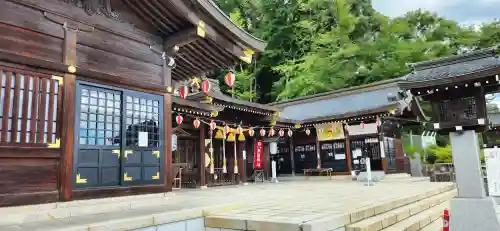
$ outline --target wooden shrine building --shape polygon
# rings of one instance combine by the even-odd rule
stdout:
[[[263,51],[266,44],[238,27],[210,0],[137,0],[0,0],[0,206],[16,205],[133,194],[171,191],[177,176],[174,172],[171,136],[174,132],[180,137],[196,136],[201,138],[193,141],[203,153],[204,143],[204,130],[173,129],[175,113],[192,114],[196,117],[230,116],[234,107],[241,103],[214,96],[214,101],[227,106],[213,105],[173,96],[177,84],[227,67],[241,61],[252,62],[254,53]],[[203,154],[179,162],[192,163],[193,181],[200,185],[205,183]],[[242,110],[272,113],[272,108],[247,105]],[[187,141],[183,144],[179,143],[177,147],[195,147]]]
[[[284,160],[283,173],[302,173],[304,169],[324,168],[333,170],[334,174],[349,174],[354,170],[361,170],[365,168],[363,157],[370,157],[373,171],[384,171],[388,173],[403,172],[408,171],[408,159],[404,157],[401,136],[401,128],[406,122],[397,118],[409,118],[413,116],[410,110],[421,110],[413,99],[398,87],[402,79],[393,79],[361,86],[353,87],[277,103],[272,105],[283,109],[276,123],[290,124],[299,123],[303,128],[301,132],[296,132],[291,139],[282,139],[279,150],[279,159]],[[383,140],[383,149],[379,148]]]

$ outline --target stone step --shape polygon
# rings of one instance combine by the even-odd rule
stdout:
[[[59,219],[49,220],[4,226],[0,226],[0,231],[24,231],[28,230],[33,231],[122,231],[146,228],[147,227],[167,225],[175,222],[184,221],[189,222],[194,221],[207,215],[235,210],[244,205],[231,203],[215,206],[202,207],[190,206],[158,206],[125,211],[100,214],[94,214],[76,217],[70,217]],[[170,231],[171,229],[165,229]]]
[[[445,201],[447,201],[456,195],[457,191],[453,190],[447,192],[438,194],[421,200],[420,201],[402,206],[376,216],[374,216],[346,226],[346,231],[378,231],[388,227],[435,206],[440,204]]]
[[[389,227],[382,230],[383,231],[417,231],[421,229],[426,227],[433,222],[441,218],[444,210],[450,208],[450,201],[446,201],[441,204],[437,206],[431,208],[416,215],[395,224]]]
[[[443,225],[443,220],[441,218],[434,221],[428,225],[420,229],[420,231],[442,231]]]
[[[42,221],[97,214],[116,212],[139,209],[141,208],[162,206],[171,204],[173,201],[170,195],[162,193],[160,194],[153,194],[137,196],[131,196],[110,198],[74,201],[68,202],[61,202],[46,204],[12,207],[0,208],[0,226]]]

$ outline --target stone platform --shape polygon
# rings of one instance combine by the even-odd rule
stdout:
[[[171,193],[89,200],[6,208],[0,208],[0,231],[13,231],[28,230],[33,231],[52,230],[78,231],[117,230],[199,231],[242,230],[269,231],[320,231],[345,230],[346,226],[366,218],[452,190],[455,186],[450,183],[435,183],[420,181],[382,181],[371,187],[365,186],[361,183],[343,178],[337,178],[332,180],[290,181],[274,184],[269,183],[181,191]]]

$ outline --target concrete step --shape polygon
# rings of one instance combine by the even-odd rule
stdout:
[[[346,226],[346,231],[378,231],[391,226],[406,219],[422,212],[426,210],[442,203],[449,200],[457,194],[457,190],[453,190],[447,192],[434,195],[416,202],[405,205],[386,212],[360,221]]]
[[[424,228],[428,226],[433,222],[441,218],[444,210],[450,208],[450,201],[446,201],[436,206],[431,208],[416,215],[397,223],[382,230],[383,231],[417,231]]]

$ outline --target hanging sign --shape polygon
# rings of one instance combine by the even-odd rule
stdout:
[[[500,148],[485,148],[484,151],[485,160],[486,164],[486,171],[488,187],[488,191],[490,196],[500,196]]]
[[[257,140],[254,147],[254,161],[253,165],[254,169],[262,169],[263,154],[264,144],[263,140]]]
[[[278,149],[277,144],[276,142],[271,142],[269,146],[270,148],[270,154],[276,154]]]
[[[343,129],[341,123],[332,123],[328,124],[325,124],[317,125],[316,128],[318,139],[320,141],[332,140],[339,139],[343,139],[345,138]]]
[[[360,135],[373,134],[377,134],[378,132],[378,128],[377,123],[363,123],[359,125],[350,125],[349,128],[349,135]]]
[[[172,134],[171,138],[172,137],[171,141],[172,139],[172,151],[176,151],[177,149],[177,136],[176,134]]]

